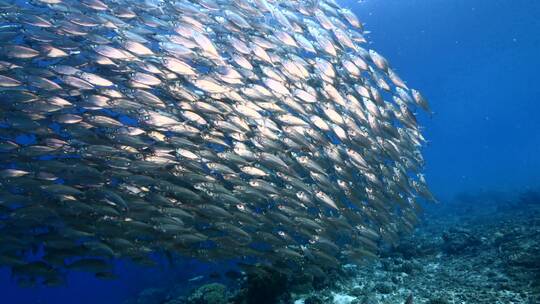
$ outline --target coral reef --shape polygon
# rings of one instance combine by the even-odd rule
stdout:
[[[209,303],[252,304],[277,303],[312,304],[332,303],[343,304],[483,304],[540,304],[540,196],[535,192],[521,194],[516,200],[497,200],[497,206],[483,209],[475,207],[468,212],[463,212],[459,204],[452,206],[444,205],[437,211],[427,210],[425,221],[414,234],[387,248],[380,253],[380,259],[362,266],[346,265],[339,270],[307,269],[301,272],[282,273],[272,268],[262,266],[246,269],[232,277],[236,287],[228,287],[228,291],[221,284],[209,284],[193,290],[191,295],[158,303],[175,304],[204,304]],[[155,296],[164,293],[152,289],[143,294],[137,304],[155,303]],[[467,201],[478,200],[474,206],[485,206],[481,195],[467,195]],[[216,302],[207,301],[210,294],[218,294]],[[495,202],[494,193],[484,198]]]
[[[286,300],[287,294],[288,277],[282,273],[268,267],[261,267],[248,273],[240,289],[233,299],[233,303],[238,304],[267,304],[278,303]]]
[[[481,239],[472,232],[466,229],[451,228],[442,235],[443,242],[443,249],[446,253],[451,254],[459,254],[465,251],[472,251],[478,248],[481,243]]]
[[[204,285],[199,288],[192,294],[188,298],[186,302],[188,304],[227,304],[228,300],[227,289],[225,285],[217,283],[212,283]]]
[[[494,304],[512,303],[519,304],[540,304],[540,197],[536,191],[520,195],[519,200],[496,201],[497,206],[483,209],[472,209],[466,212],[455,206],[446,207],[453,212],[428,212],[423,225],[411,236],[404,239],[393,247],[381,252],[381,259],[375,263],[357,269],[355,277],[332,288],[298,296],[295,303],[333,303],[332,292],[355,298],[347,303],[382,304],[404,303],[409,295],[413,294],[413,304],[475,304],[479,303]],[[491,193],[486,198],[482,195],[468,196],[467,201],[489,199],[493,203],[495,194]]]

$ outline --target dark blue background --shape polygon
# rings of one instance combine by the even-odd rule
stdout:
[[[354,1],[340,1],[357,13],[370,31],[371,47],[387,57],[401,76],[410,86],[421,90],[430,101],[435,114],[432,118],[422,117],[424,132],[430,143],[425,149],[427,176],[434,192],[444,203],[461,191],[499,190],[511,191],[540,185],[540,93],[540,17],[540,0],[369,0],[361,3]],[[19,289],[11,280],[7,271],[0,271],[0,303],[15,304],[40,303],[69,303],[94,304],[121,303],[128,297],[136,295],[142,288],[175,280],[182,282],[205,267],[190,262],[174,275],[159,267],[152,270],[119,264],[120,279],[115,281],[99,281],[86,274],[72,274],[67,287],[55,288]]]

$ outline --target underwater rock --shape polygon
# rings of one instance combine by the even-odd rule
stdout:
[[[356,298],[347,294],[335,293],[333,296],[332,303],[335,304],[351,304],[353,300],[356,300]]]
[[[377,300],[374,295],[367,295],[360,299],[359,302],[361,304],[379,304]]]
[[[304,300],[304,304],[324,304],[324,300],[319,297],[315,295],[312,295]]]
[[[413,263],[409,261],[405,261],[407,262],[402,263],[398,269],[398,271],[408,274],[412,274],[417,268],[417,266]]]
[[[234,297],[233,302],[239,304],[273,304],[277,303],[284,298],[288,298],[288,279],[286,275],[269,267],[260,267],[255,271],[248,272],[247,277],[243,283],[242,287]]]
[[[540,191],[527,191],[521,194],[520,193],[519,204],[528,205],[533,205],[540,206]]]
[[[166,302],[163,303],[165,304],[186,304],[186,300],[182,297],[178,297],[180,298],[173,299]]]
[[[327,276],[327,274],[321,271],[320,273],[312,273],[313,278],[312,280],[312,284],[315,289],[319,289],[320,290],[329,285],[333,283],[330,279],[330,276]]]
[[[402,240],[395,246],[381,254],[381,257],[390,256],[400,256],[405,259],[410,259],[422,257],[429,255],[433,255],[438,253],[441,249],[441,241],[437,239],[432,240],[428,239],[423,240],[419,243],[417,239],[406,238]]]
[[[419,254],[419,250],[418,245],[413,242],[409,241],[406,242],[404,241],[398,243],[398,245],[393,248],[392,249],[391,254],[395,255],[399,254],[405,258],[407,259],[418,256]]]
[[[433,298],[428,300],[427,304],[450,304],[450,302],[444,298],[440,297],[435,297]]]
[[[388,272],[403,273],[410,275],[417,271],[422,271],[422,265],[418,261],[414,260],[404,260],[398,257],[393,258],[386,258],[381,260],[381,265],[384,270]]]
[[[499,210],[486,216],[485,212],[471,213],[466,218],[437,211],[426,215],[430,219],[416,229],[414,234],[402,241],[406,246],[399,245],[383,250],[378,262],[356,268],[356,276],[339,282],[336,286],[326,288],[324,292],[315,292],[309,293],[327,299],[322,295],[329,292],[348,295],[357,298],[349,303],[376,304],[405,304],[409,296],[413,294],[413,304],[446,304],[450,303],[485,304],[507,303],[524,304],[535,304],[540,303],[540,237],[540,221],[530,216],[535,214],[535,205],[528,203],[526,209],[518,208]],[[333,303],[331,298],[323,303]],[[398,248],[407,248],[400,252]],[[402,252],[410,252],[409,256]]]
[[[359,286],[355,286],[349,293],[353,296],[357,297],[361,297],[366,295],[366,291],[361,287]]]
[[[465,229],[452,228],[445,232],[442,237],[444,242],[443,249],[446,253],[451,254],[460,254],[466,251],[474,250],[477,246],[481,244],[481,239],[473,234],[469,231]]]
[[[290,291],[293,293],[300,294],[305,294],[313,290],[313,285],[310,283],[312,282],[306,282],[302,283],[298,283],[294,284],[290,287]]]
[[[307,294],[314,289],[313,283],[314,281],[314,275],[303,272],[298,272],[300,273],[294,273],[289,279],[289,291],[296,294]]]
[[[415,260],[411,260],[413,261],[404,261],[398,269],[398,271],[405,273],[409,275],[410,275],[416,272],[421,272],[422,270],[422,264]]]
[[[524,248],[524,250],[520,252],[516,252],[508,257],[508,263],[513,266],[518,266],[526,268],[540,270],[540,247],[532,248]]]
[[[380,282],[375,285],[374,290],[380,293],[384,294],[388,294],[392,293],[395,287],[394,284],[393,284],[389,282]]]
[[[225,304],[229,303],[228,300],[227,289],[225,285],[217,283],[211,283],[202,286],[195,290],[188,298],[186,304]]]

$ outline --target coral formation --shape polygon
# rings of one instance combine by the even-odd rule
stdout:
[[[227,304],[228,302],[227,289],[225,285],[217,283],[207,284],[202,286],[196,290],[193,294],[191,294],[187,300],[186,304]]]
[[[249,269],[242,275],[234,276],[238,286],[235,291],[231,291],[228,301],[235,304],[267,303],[302,304],[342,303],[351,304],[404,304],[411,294],[414,304],[508,304],[540,304],[540,222],[540,196],[534,193],[527,193],[514,200],[497,201],[497,208],[481,208],[486,205],[485,200],[493,201],[492,196],[469,195],[467,201],[478,200],[467,213],[458,205],[440,206],[444,212],[427,210],[424,222],[412,236],[405,238],[397,244],[381,252],[379,260],[362,266],[347,265],[338,271],[321,270],[286,274],[267,267],[256,267]],[[173,304],[189,303],[184,301]]]

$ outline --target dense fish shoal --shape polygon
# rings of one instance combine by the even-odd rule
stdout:
[[[142,1],[60,0],[0,1],[0,211],[0,266],[8,266],[22,285],[63,283],[68,270],[90,271],[100,278],[114,278],[111,260],[123,257],[147,266],[155,263],[148,255],[157,252],[208,260],[248,257],[283,268],[306,267],[316,271],[375,257],[380,243],[393,243],[400,235],[412,231],[420,208],[418,199],[434,200],[423,177],[422,135],[415,116],[416,109],[431,110],[420,92],[407,86],[384,57],[368,46],[362,24],[353,13],[333,1],[209,0],[150,0]]]

